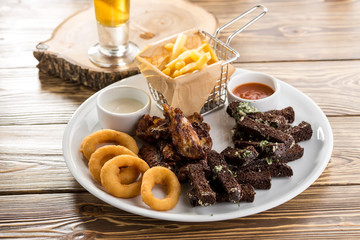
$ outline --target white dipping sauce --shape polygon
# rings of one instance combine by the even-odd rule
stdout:
[[[106,104],[104,107],[107,110],[114,113],[130,113],[135,112],[143,108],[144,106],[145,105],[141,102],[135,99],[127,98],[118,98],[120,99],[116,99]]]

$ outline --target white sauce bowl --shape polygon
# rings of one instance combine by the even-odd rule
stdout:
[[[144,114],[150,114],[151,100],[149,94],[143,90],[135,87],[125,86],[114,86],[116,87],[106,88],[101,91],[97,97],[96,103],[99,122],[102,128],[107,129],[111,129],[127,133],[131,135],[135,135],[136,126],[139,120]],[[128,103],[133,101],[135,100],[141,103],[140,108],[135,109],[122,113],[115,112],[110,110],[109,106],[114,105],[114,101],[125,101]],[[128,106],[129,104],[123,107],[130,108],[133,106]]]
[[[248,102],[252,106],[256,108],[261,112],[276,109],[278,105],[280,89],[280,85],[277,79],[267,74],[256,72],[240,70],[237,70],[230,78],[227,84],[227,91],[228,99],[229,103],[235,101]],[[253,100],[245,99],[237,96],[232,92],[236,87],[246,83],[261,83],[266,85],[270,87],[274,90],[273,94],[267,97],[261,99]]]

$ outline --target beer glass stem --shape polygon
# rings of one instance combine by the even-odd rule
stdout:
[[[127,20],[127,22],[119,26],[115,27],[110,27],[104,26],[100,23],[98,21],[97,26],[100,46],[99,49],[102,54],[112,57],[120,57],[124,56],[124,55],[128,49],[129,27],[129,23]]]

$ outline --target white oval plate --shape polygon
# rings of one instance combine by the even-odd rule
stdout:
[[[96,97],[101,90],[90,97],[77,109],[68,123],[63,136],[63,154],[68,168],[77,181],[89,192],[110,205],[129,212],[148,217],[166,220],[189,222],[201,222],[225,220],[251,215],[273,208],[293,198],[309,187],[319,177],[326,167],[330,159],[333,146],[333,137],[331,127],[325,115],[319,107],[307,96],[287,83],[280,81],[281,92],[279,109],[291,105],[295,111],[295,125],[303,120],[311,124],[314,132],[313,137],[308,141],[299,144],[305,148],[304,157],[288,164],[293,168],[294,175],[289,178],[273,178],[271,190],[256,190],[255,202],[238,204],[228,203],[221,203],[208,207],[191,207],[183,190],[177,206],[169,211],[161,212],[152,210],[142,202],[140,196],[130,199],[122,199],[114,197],[107,193],[102,186],[94,181],[90,175],[86,161],[80,152],[80,143],[84,137],[100,129],[96,111]],[[231,130],[234,125],[234,120],[227,115],[224,107],[209,114],[204,117],[205,122],[209,123],[211,127],[210,133],[213,140],[213,149],[219,152],[231,144]],[[138,87],[148,91],[146,80],[139,74],[110,85],[129,85]],[[164,116],[152,100],[151,115]],[[234,74],[238,75],[249,71],[238,68]]]

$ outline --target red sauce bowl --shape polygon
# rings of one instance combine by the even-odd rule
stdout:
[[[228,100],[229,102],[237,100],[238,101],[247,102],[251,105],[255,107],[260,111],[266,111],[276,109],[278,104],[279,94],[280,90],[280,86],[279,81],[275,78],[267,74],[258,72],[254,72],[240,69],[237,69],[235,73],[232,75],[227,84],[227,88]]]

